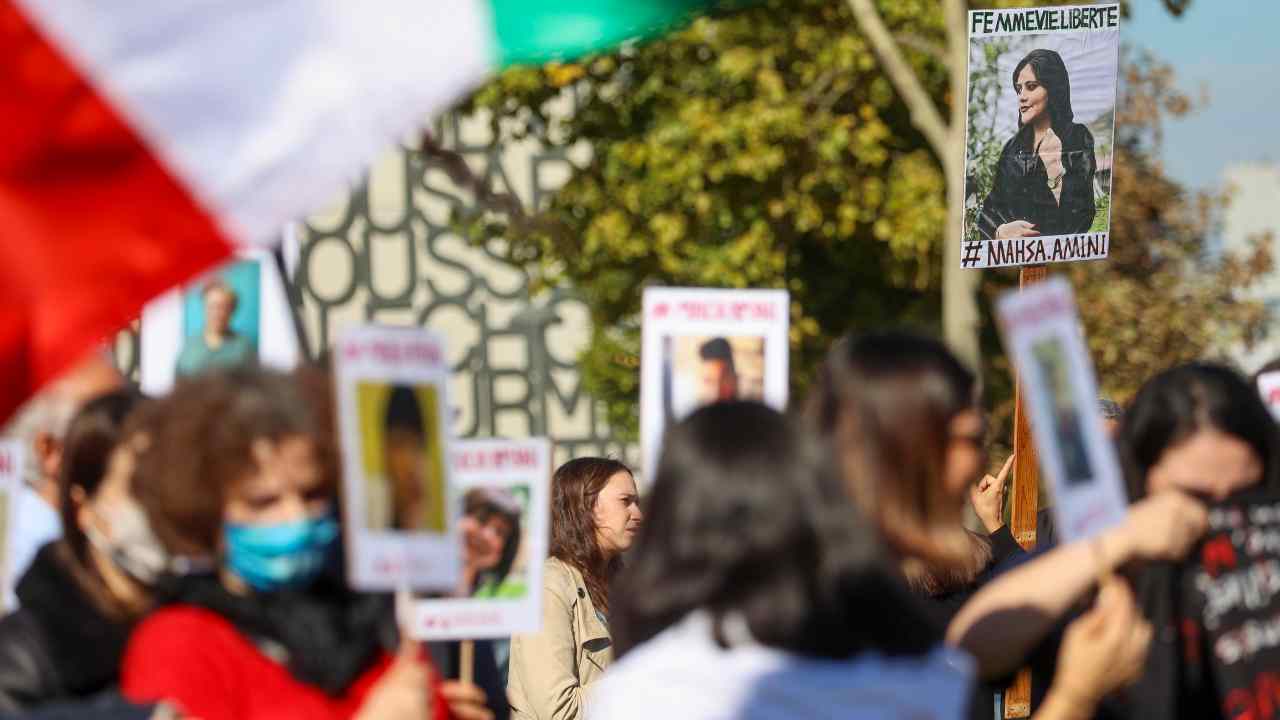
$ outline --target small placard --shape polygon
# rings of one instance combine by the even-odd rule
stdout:
[[[449,371],[442,337],[426,329],[362,326],[349,329],[337,340],[333,352],[343,463],[343,492],[348,574],[353,587],[365,591],[402,590],[452,592],[460,578],[460,547],[456,531],[457,514],[447,498],[451,472],[447,390]]]
[[[780,410],[785,409],[788,391],[788,359],[789,297],[786,291],[667,288],[649,288],[644,292],[641,376],[641,438],[644,478],[653,477],[664,430],[700,406],[723,400],[757,400]]]
[[[410,629],[415,639],[430,640],[499,638],[539,631],[541,623],[542,573],[548,550],[549,522],[549,488],[551,473],[551,443],[545,438],[518,440],[457,440],[452,449],[451,501],[460,519],[458,525],[462,543],[462,572],[455,597],[415,601]]]
[[[997,307],[999,322],[1029,410],[1028,416],[1042,466],[1053,493],[1057,528],[1063,543],[1088,537],[1121,521],[1128,509],[1121,467],[1098,410],[1098,392],[1092,365],[1086,349],[1070,285],[1059,277],[1000,296]]]

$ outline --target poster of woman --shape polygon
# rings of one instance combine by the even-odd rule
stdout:
[[[974,268],[1106,258],[1109,248],[1110,206],[1116,88],[1119,51],[1118,5],[1068,8],[974,11],[970,13],[969,89],[966,146],[966,204],[962,266]]]

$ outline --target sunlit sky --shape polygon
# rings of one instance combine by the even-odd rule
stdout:
[[[1211,104],[1198,115],[1167,125],[1163,155],[1168,171],[1175,178],[1190,186],[1206,188],[1221,184],[1224,167],[1236,163],[1280,162],[1280,45],[1276,34],[1280,24],[1280,0],[1195,0],[1180,19],[1171,18],[1158,0],[1133,0],[1133,16],[1121,34],[1126,42],[1148,48],[1175,68],[1180,86],[1196,95],[1205,87]]]

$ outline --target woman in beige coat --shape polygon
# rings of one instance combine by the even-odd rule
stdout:
[[[545,566],[543,582],[543,626],[539,633],[516,636],[512,639],[508,688],[513,720],[578,720],[583,717],[585,689],[599,677],[613,660],[613,646],[608,627],[608,583],[621,566],[621,554],[630,547],[643,520],[635,481],[628,467],[613,459],[580,458],[562,465],[553,476],[550,557]]]

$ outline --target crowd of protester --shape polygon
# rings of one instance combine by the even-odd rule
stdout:
[[[994,698],[1020,667],[1031,667],[1033,718],[1219,716],[1213,697],[1181,697],[1179,709],[1160,705],[1176,672],[1157,648],[1176,640],[1162,629],[1174,622],[1161,570],[1185,558],[1208,528],[1206,504],[1260,489],[1276,491],[1280,446],[1274,422],[1250,381],[1227,367],[1194,363],[1156,374],[1124,408],[1103,400],[1133,503],[1123,523],[1086,541],[1059,544],[1043,521],[1037,549],[1027,553],[1015,542],[1001,510],[1013,458],[992,458],[979,381],[943,344],[918,334],[883,332],[846,337],[833,346],[805,399],[791,415],[736,399],[707,405],[671,427],[644,484],[618,459],[582,457],[558,467],[551,482],[551,543],[543,574],[541,631],[479,646],[475,682],[456,679],[457,644],[415,642],[402,636],[391,596],[350,589],[343,567],[343,517],[331,382],[325,371],[308,367],[288,374],[244,366],[185,378],[165,397],[143,398],[97,357],[31,402],[8,431],[29,446],[32,462],[17,529],[34,547],[9,548],[16,594],[0,624],[0,712],[12,717],[264,719],[271,718],[456,719],[992,717]],[[462,595],[498,598],[510,593],[521,515],[510,497],[477,492],[464,498]],[[965,526],[966,504],[978,515],[981,533]]]

